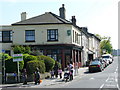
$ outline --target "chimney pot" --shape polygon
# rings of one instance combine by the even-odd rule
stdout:
[[[76,20],[75,16],[72,16],[72,21],[73,25],[76,25]]]

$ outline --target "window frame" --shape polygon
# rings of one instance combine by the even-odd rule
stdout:
[[[1,36],[1,41],[0,42],[7,43],[9,43],[13,41],[13,37],[11,36],[13,36],[12,32],[13,34],[12,30],[7,30],[9,31],[1,31],[1,34],[0,38]],[[7,35],[5,35],[6,32]],[[4,39],[7,38],[6,40]]]
[[[25,30],[25,42],[35,42],[35,30]],[[29,36],[33,36],[34,40],[27,40],[27,37],[31,37]],[[27,31],[28,33],[29,31],[33,31],[34,33],[31,34],[33,35],[27,35]],[[29,34],[30,34],[30,33],[29,32]]]
[[[47,29],[47,41],[58,41],[58,29]]]

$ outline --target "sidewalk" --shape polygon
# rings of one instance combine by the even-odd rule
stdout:
[[[28,84],[27,85],[23,85],[23,83],[9,84],[4,84],[0,85],[0,88],[4,88],[15,87],[19,87],[17,88],[22,87],[22,88],[27,87],[41,87],[53,85],[63,83],[62,78],[61,80],[58,76],[58,78],[48,79],[43,79],[41,84],[39,85],[34,85],[34,82],[28,82]],[[78,69],[78,74],[75,75],[74,78],[75,79],[80,77],[84,75],[84,72],[86,72],[88,68],[89,67],[82,67]],[[62,76],[63,78],[64,74],[63,72]]]

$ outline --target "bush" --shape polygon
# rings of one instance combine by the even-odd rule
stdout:
[[[30,54],[31,52],[30,47],[28,46],[25,47],[21,45],[15,45],[13,48],[14,53],[17,54],[23,54],[27,53]]]
[[[25,69],[28,61],[37,60],[37,57],[32,55],[26,54],[23,55],[24,65],[24,67]]]
[[[45,64],[43,62],[36,60],[31,61],[27,62],[27,71],[29,75],[33,74],[35,72],[36,68],[39,68],[39,72],[41,73],[45,73]]]
[[[1,53],[0,54],[0,59],[5,59],[6,60],[11,58],[11,56],[7,55],[9,54],[3,53],[5,54]]]
[[[7,74],[8,73],[13,73],[15,70],[17,73],[17,62],[13,62],[13,58],[12,57],[9,59],[5,60],[5,65]],[[24,65],[24,61],[20,61],[19,64],[19,70],[21,71],[22,70]]]
[[[53,69],[53,68],[55,64],[55,60],[48,56],[47,56],[42,55],[37,57],[38,59],[39,60],[43,60],[45,64],[46,70],[46,72],[48,72]]]

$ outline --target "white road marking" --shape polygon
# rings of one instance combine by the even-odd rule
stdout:
[[[120,89],[118,83],[117,86],[118,90]]]
[[[118,79],[116,77],[115,81],[118,82]]]
[[[109,76],[106,80],[106,83],[108,81],[110,77]]]
[[[104,84],[103,83],[100,87],[100,89],[103,88]]]
[[[88,80],[92,80],[96,78],[91,78]]]
[[[117,67],[115,71],[116,71],[117,73],[118,69]]]
[[[115,87],[117,85],[109,84],[104,85],[110,87]]]

